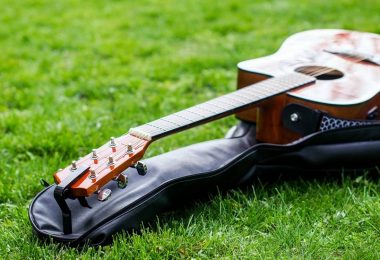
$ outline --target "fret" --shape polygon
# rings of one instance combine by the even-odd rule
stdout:
[[[189,109],[185,109],[187,110],[183,110],[179,112],[175,113],[176,115],[184,118],[188,118],[188,119],[193,121],[197,121],[201,120],[206,117],[206,116],[199,114],[195,112],[189,111]]]
[[[226,99],[225,96],[220,96],[222,97],[219,97],[213,100],[213,102],[217,102],[224,103],[222,104],[228,106],[226,107],[236,108],[238,105],[235,104],[237,103],[233,104],[232,103],[225,100]]]
[[[282,90],[280,85],[279,87],[279,84],[276,82],[267,82],[265,85],[265,89],[272,91],[276,93],[277,92],[282,92],[283,88]],[[287,87],[284,88],[287,89]],[[285,83],[284,86],[286,85]]]
[[[194,106],[195,107],[192,107],[186,110],[190,113],[193,113],[197,115],[202,117],[202,119],[210,117],[215,115],[215,113],[211,111],[204,109],[203,110],[198,108]]]
[[[237,90],[241,93],[243,93],[250,96],[255,99],[260,99],[266,97],[266,95],[261,94],[257,91],[254,90],[256,89],[252,86],[248,87],[245,87],[241,89]]]
[[[239,103],[236,105],[241,106],[239,105],[243,105],[246,103],[241,101],[240,100],[233,97],[232,94],[233,93],[226,95],[222,96],[225,98],[223,99],[232,100],[232,103],[236,103],[234,104]]]
[[[285,78],[283,79],[277,83],[277,87],[281,87],[283,89],[287,89],[292,86],[296,83],[295,81],[289,78]],[[271,84],[273,84],[273,82],[268,82]]]
[[[243,98],[242,96],[235,93],[231,93],[229,96],[237,100],[239,100],[239,102],[243,105],[248,104],[246,103],[251,103],[252,101],[253,100],[246,97]]]
[[[156,127],[146,124],[143,125],[135,128],[143,132],[149,133],[150,134],[154,134],[162,132],[162,129],[160,129]]]
[[[172,130],[170,128],[168,129],[163,128],[157,125],[155,125],[151,122],[149,123],[146,124],[146,125],[154,127],[160,130],[161,131],[157,131],[158,133],[163,132],[170,130]]]
[[[315,82],[315,78],[295,72],[288,75],[276,78],[271,78],[243,88],[229,94],[224,95],[211,100],[167,116],[136,128],[132,129],[132,134],[150,140],[167,135],[175,131],[179,131],[202,123],[202,122],[216,119],[224,115],[232,114],[241,108],[242,109],[263,99],[283,93],[291,89],[311,83]]]
[[[279,87],[279,85],[275,83],[275,84],[268,83],[264,85],[263,88],[264,89],[270,93],[273,94],[277,94],[282,92],[286,89],[288,89],[288,87],[282,87],[284,88]]]
[[[241,89],[240,88],[239,93],[243,93],[242,94],[246,95],[253,100],[257,100],[265,97],[264,95],[260,95],[259,93],[254,91],[254,88],[250,88],[246,87],[246,88]]]
[[[173,114],[168,116],[167,116],[161,119],[163,119],[163,120],[175,123],[179,126],[182,126],[188,124],[192,122],[195,122],[193,121],[188,119],[177,115],[178,114]]]
[[[246,100],[246,101],[250,102],[254,101],[252,99],[252,97],[249,97],[243,93],[239,91],[236,91],[233,93],[234,95]]]
[[[222,111],[226,111],[224,110],[234,108],[237,106],[235,105],[228,104],[226,107],[226,104],[218,101],[219,100],[214,99],[209,101],[208,100],[207,104],[211,105],[211,106],[219,108]]]
[[[271,86],[279,87],[283,87],[287,88],[288,87],[286,82],[278,81],[280,80],[276,80],[270,79],[272,80],[268,80],[263,82],[262,83],[261,87],[265,88],[265,89]]]
[[[258,93],[264,97],[267,97],[269,94],[269,92],[264,90],[265,89],[261,89],[260,86],[257,86],[254,91]]]
[[[206,116],[206,117],[215,115],[216,114],[218,113],[209,109],[206,109],[206,107],[200,107],[204,104],[201,104],[190,108],[189,111],[194,112],[198,114],[202,114]]]
[[[192,108],[189,108],[186,110],[188,113],[192,113],[202,118],[207,118],[205,117],[209,116],[213,114],[209,112],[211,111],[203,111],[199,112],[199,110],[198,110],[194,107],[190,107]]]
[[[147,123],[152,126],[156,127],[165,131],[168,131],[174,129],[178,127],[178,125],[169,122],[164,120],[159,119],[154,121]]]
[[[207,111],[209,111],[215,114],[220,114],[218,113],[225,111],[223,110],[227,110],[220,107],[213,106],[212,104],[208,103],[203,103],[199,105],[198,104],[198,108],[203,110],[203,109]]]
[[[225,96],[221,96],[220,99],[223,101],[225,101],[233,105],[235,109],[236,108],[238,107],[242,104],[244,103],[238,102],[241,104],[237,104],[236,99],[231,98],[229,95],[223,95]]]
[[[219,106],[214,104],[210,102],[206,102],[206,103],[201,104],[203,110],[204,109],[209,110],[216,113],[221,113],[227,110],[225,109],[227,108]]]
[[[184,117],[184,115],[180,113],[185,112],[185,110],[184,110],[173,114],[171,115],[174,116],[178,118],[183,119],[189,122],[193,122],[197,120],[190,119],[190,117]],[[199,120],[199,119],[200,118],[196,119]],[[193,115],[195,114],[190,114]]]
[[[182,126],[182,125],[176,122],[173,122],[173,120],[170,120],[170,117],[172,117],[172,115],[168,115],[170,116],[167,116],[159,119],[165,121],[171,124],[173,124],[177,126]]]
[[[291,85],[297,85],[299,83],[305,84],[307,81],[307,78],[309,78],[311,77],[303,74],[299,74],[299,72],[297,76],[297,74],[293,75],[294,74],[287,75],[283,77],[282,77],[280,82],[283,81],[284,81]],[[306,81],[302,82],[301,79],[303,76],[303,80],[306,80]]]
[[[206,103],[211,105],[215,107],[222,108],[220,109],[226,110],[226,106],[223,104],[218,103],[216,100],[217,99],[213,99],[211,100],[206,102]]]

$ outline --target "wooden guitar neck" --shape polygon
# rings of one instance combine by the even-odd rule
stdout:
[[[148,141],[153,141],[160,138],[189,128],[230,115],[249,108],[259,102],[286,92],[292,89],[309,85],[315,82],[315,77],[295,72],[282,76],[268,79],[256,84],[251,85],[233,92],[194,106],[170,115],[137,127],[130,129],[129,134]]]

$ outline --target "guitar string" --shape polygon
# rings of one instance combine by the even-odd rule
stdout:
[[[94,170],[95,170],[96,174],[99,175],[105,170],[111,167],[108,166],[104,167],[103,167],[105,163],[103,164],[94,164],[99,166],[95,168],[91,168]],[[138,141],[133,145],[135,145],[135,149],[139,149],[144,142],[145,141]],[[119,160],[126,155],[127,155],[126,151],[122,156],[118,157],[118,158],[115,162],[116,164],[117,160]],[[123,152],[125,151],[121,150],[119,154],[119,155]]]
[[[320,69],[319,69],[321,73],[317,74],[310,74],[310,76],[317,77],[321,75],[325,74],[329,72],[331,72],[337,69],[329,68],[324,69],[326,70]],[[356,63],[358,63],[362,61],[366,60],[366,58],[358,58],[358,59],[351,62]],[[318,71],[317,69],[316,71]]]
[[[135,145],[135,148],[136,150],[140,148],[144,144],[144,140],[140,140],[142,141],[138,141]],[[99,170],[97,174],[99,175],[100,174],[105,170],[111,167],[107,166],[105,167],[100,170]],[[119,160],[126,155],[127,155],[126,150],[125,153],[120,157],[117,159]],[[115,164],[117,161],[116,159]],[[98,169],[100,168],[99,166]]]
[[[109,146],[109,142],[101,147],[97,149],[96,148],[96,153],[99,155],[103,154],[102,153],[110,148]],[[91,153],[81,158],[76,162],[79,164],[80,164],[84,161],[91,159],[92,159]],[[98,158],[97,158],[99,161],[111,155],[109,154],[108,154],[104,156],[98,156]],[[116,140],[122,140],[122,137],[120,137],[115,140],[117,142]],[[103,146],[107,146],[103,148],[102,148]]]
[[[305,74],[315,77],[321,76],[322,75],[333,71],[337,69],[329,68],[319,68],[306,73],[305,71]],[[120,149],[118,153],[117,152],[115,157],[119,156],[118,159],[119,160],[126,155],[127,150],[125,149]],[[141,146],[144,142],[144,140],[138,140],[138,141],[132,144],[130,144],[136,148],[134,149],[137,149],[141,147]],[[102,160],[107,157],[116,153],[110,153],[97,160]],[[366,59],[364,58],[360,58],[353,62],[356,63],[360,62]],[[108,168],[109,167],[105,167],[99,171],[98,174],[99,174]],[[97,170],[103,166],[105,165],[103,164],[104,165],[100,165],[95,169]],[[102,152],[107,149],[105,148],[98,153],[102,153]],[[126,134],[120,137],[119,136],[120,140],[122,137],[128,135]],[[120,143],[125,146],[127,146],[121,142]],[[119,155],[123,153],[123,154],[124,155],[120,156]],[[159,128],[157,132],[160,132]],[[92,158],[90,157],[91,158],[87,158],[87,160]],[[83,164],[85,160],[84,159]]]
[[[99,157],[97,158],[98,162],[99,162],[112,155],[116,155],[113,157],[116,157],[123,153],[124,152],[125,154],[127,150],[121,149],[120,149],[115,152],[111,153],[104,155],[106,156]],[[86,161],[93,161],[92,157],[91,159],[91,154],[89,154],[82,159],[84,160],[77,164],[79,165],[83,165],[82,164],[86,163]],[[145,141],[139,140],[138,140],[135,142],[130,144],[136,148],[137,149],[141,147],[139,146]],[[96,163],[92,163],[90,164],[98,166],[95,168],[91,168],[96,171],[104,165],[104,164],[99,163],[95,164]],[[103,149],[103,151],[105,150],[107,149]],[[119,159],[121,158],[120,156]]]
[[[139,139],[134,143],[129,143],[128,141],[126,145],[124,142],[127,141],[129,136],[126,134],[125,134],[115,139],[116,143],[120,143],[120,144],[125,146],[126,147],[130,144],[133,146],[131,147],[139,148],[136,146],[138,146],[141,139]],[[126,151],[122,149],[117,149],[117,153],[112,153],[104,155],[98,158],[99,161],[110,156],[114,154],[114,155],[119,156],[122,152]],[[97,153],[100,154],[104,151],[107,150],[109,150],[109,146],[101,150],[97,149],[96,150]],[[86,159],[86,160],[91,159],[91,155],[90,153]],[[122,140],[126,138],[124,137],[128,138],[126,140]],[[118,141],[119,140],[121,141]]]
[[[97,155],[102,154],[102,153],[110,148],[109,143],[107,143],[96,149],[96,153],[99,154]],[[83,157],[80,157],[76,162],[78,165],[82,163],[87,160],[92,158],[91,153]],[[115,139],[116,144],[117,142],[117,140],[122,140],[125,135],[123,135]],[[110,155],[106,155],[108,156],[99,157],[99,155],[97,159],[100,161],[100,160],[105,158]]]

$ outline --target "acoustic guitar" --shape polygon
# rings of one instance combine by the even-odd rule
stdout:
[[[285,126],[282,119],[285,108],[290,104],[297,104],[326,112],[335,117],[351,120],[377,119],[377,107],[380,103],[379,89],[380,85],[380,36],[375,34],[340,30],[313,30],[295,34],[287,39],[276,53],[262,58],[244,61],[238,64],[238,90],[131,129],[128,133],[116,138],[112,138],[107,143],[55,173],[54,178],[56,185],[54,195],[63,213],[64,221],[70,217],[70,211],[65,202],[65,198],[78,198],[82,206],[87,206],[85,198],[96,193],[100,201],[106,200],[112,191],[101,187],[113,180],[117,181],[120,188],[124,188],[128,193],[128,176],[123,172],[129,167],[136,168],[138,174],[144,175],[148,172],[145,163],[140,161],[149,145],[157,139],[224,117],[235,114],[239,119],[257,123],[256,139],[262,142],[282,144],[294,141],[301,137],[300,133]],[[289,116],[289,121],[295,123],[303,121],[302,114],[293,111]],[[70,228],[66,227],[65,233],[70,233]]]

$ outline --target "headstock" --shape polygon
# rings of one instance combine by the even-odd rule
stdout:
[[[72,164],[54,174],[54,179],[57,184],[59,184],[66,178],[73,174],[78,174],[78,178],[71,184],[68,190],[69,195],[73,197],[78,197],[89,196],[98,190],[113,179],[118,180],[122,187],[127,181],[127,177],[122,174],[123,171],[129,167],[135,167],[141,175],[144,173],[144,166],[139,161],[143,156],[150,142],[130,134],[126,134],[118,138],[113,138],[107,143],[83,157],[77,161],[73,161]],[[81,172],[78,172],[78,169],[85,169]]]

